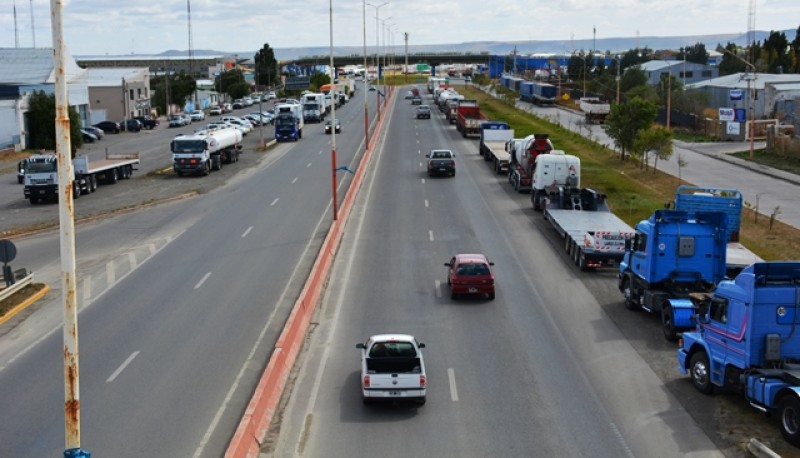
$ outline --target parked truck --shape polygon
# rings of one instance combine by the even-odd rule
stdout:
[[[94,193],[100,183],[114,184],[120,179],[129,179],[132,175],[135,166],[139,164],[139,154],[107,154],[104,159],[96,160],[91,160],[85,155],[80,155],[72,159],[73,173],[73,198],[77,199],[82,194]],[[53,154],[38,154],[28,158],[24,178],[24,195],[33,205],[42,200],[51,200],[58,197],[58,181],[57,156]]]
[[[532,134],[519,141],[514,141],[510,146],[509,151],[511,155],[509,170],[509,181],[517,192],[526,192],[530,191],[532,184],[532,179],[536,164],[536,158],[541,154],[547,154],[553,150],[553,146],[547,134]]]
[[[276,105],[275,110],[276,116],[274,124],[275,126],[275,137],[277,142],[286,141],[297,141],[302,138],[302,131],[304,124],[302,109],[302,104],[297,104],[285,103]]]
[[[510,128],[508,124],[504,122],[482,122],[480,125],[480,134],[479,153],[490,165],[496,174],[508,173],[510,158],[510,154],[507,149],[507,145],[510,140],[514,138],[514,130]]]
[[[526,100],[534,104],[541,106],[550,105],[554,105],[557,95],[557,87],[551,84],[542,82],[531,82],[530,89],[530,95],[526,96]],[[520,90],[522,89],[522,85],[520,85]]]
[[[602,101],[597,97],[584,97],[579,100],[579,106],[585,117],[586,124],[603,123],[610,112],[610,103]]]
[[[724,213],[727,218],[727,227],[726,266],[728,278],[732,278],[745,267],[757,262],[762,262],[762,259],[739,242],[741,219],[743,200],[741,192],[735,189],[729,189],[711,188],[682,185],[677,188],[675,196],[674,209],[693,212],[704,211],[716,211]]]
[[[624,298],[625,306],[631,310],[641,309],[661,315],[662,329],[666,340],[675,340],[678,332],[693,328],[695,324],[693,317],[696,311],[692,302],[689,298],[691,294],[706,293],[713,291],[717,284],[725,278],[726,270],[725,259],[727,226],[725,214],[720,212],[690,212],[674,210],[656,210],[650,218],[637,224],[634,237],[631,242],[626,244],[626,252],[619,266],[618,287]]]
[[[462,137],[480,137],[479,124],[487,119],[481,112],[477,100],[460,100],[457,109],[457,118],[456,122],[457,130],[461,133]]]
[[[426,400],[426,374],[424,361],[421,349],[425,347],[424,343],[420,343],[413,336],[404,334],[382,334],[370,336],[365,343],[358,343],[355,347],[361,349],[361,381],[362,399],[364,404],[369,404],[375,401],[412,401],[422,405]]]
[[[325,102],[325,95],[321,93],[306,93],[301,98],[301,103],[303,107],[303,116],[304,122],[320,122],[324,119],[326,107]]]
[[[626,242],[632,238],[634,231],[631,227],[610,211],[606,199],[606,195],[590,188],[579,188],[575,186],[559,186],[547,199],[542,210],[544,216],[552,225],[563,239],[563,245],[569,257],[580,270],[596,269],[621,262],[624,256]],[[540,156],[541,159],[550,160],[551,154]]]
[[[226,127],[217,129],[202,130],[192,134],[175,136],[170,145],[173,162],[173,169],[179,177],[185,174],[196,174],[209,175],[212,170],[221,170],[224,163],[233,163],[238,161],[242,138],[242,132],[236,127]]]
[[[760,262],[746,267],[733,279],[720,282],[713,293],[693,296],[699,311],[697,328],[690,332],[684,332],[677,352],[678,368],[682,374],[689,375],[695,388],[703,394],[713,394],[716,388],[743,395],[749,404],[763,413],[775,415],[782,435],[787,442],[800,448],[800,351],[800,261],[785,262]]]

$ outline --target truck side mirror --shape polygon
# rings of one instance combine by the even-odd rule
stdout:
[[[423,343],[419,343],[418,346],[420,348],[425,348],[425,344]]]
[[[451,267],[451,264],[449,263],[444,263],[444,266],[447,267]]]
[[[633,242],[633,238],[631,237],[629,237],[625,239],[625,243],[624,248],[625,246],[625,251],[630,251],[632,250]]]
[[[366,349],[365,344],[361,343],[357,343],[355,346],[355,348],[362,349]]]

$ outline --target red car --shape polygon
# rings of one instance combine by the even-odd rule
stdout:
[[[454,299],[459,295],[486,295],[490,301],[495,299],[495,281],[492,267],[494,263],[489,261],[483,254],[457,254],[448,262],[443,265],[448,268],[448,282],[451,292],[451,298]]]

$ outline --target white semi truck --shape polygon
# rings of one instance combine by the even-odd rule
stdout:
[[[130,154],[106,154],[105,159],[91,160],[85,155],[77,156],[72,160],[74,176],[73,183],[74,188],[73,199],[79,198],[81,194],[93,193],[101,183],[114,184],[120,179],[127,179],[131,177],[135,166],[139,164],[139,153]],[[24,195],[33,205],[42,200],[51,200],[58,197],[58,183],[57,162],[56,155],[50,154],[32,155],[28,160],[24,178]]]
[[[239,129],[231,127],[203,130],[193,134],[176,136],[172,141],[170,147],[173,158],[173,168],[178,177],[188,173],[207,175],[213,170],[221,170],[223,163],[232,163],[237,162],[241,148],[242,133]]]
[[[301,103],[303,107],[303,118],[305,122],[321,122],[324,118],[326,110],[326,104],[325,95],[321,93],[310,93],[302,95],[301,99]]]

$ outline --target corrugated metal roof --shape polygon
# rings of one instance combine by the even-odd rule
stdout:
[[[54,83],[54,54],[52,48],[0,48],[0,83],[11,84],[31,84]],[[67,76],[67,82],[71,83],[78,76],[85,71],[78,66],[72,56],[66,53],[65,62],[65,72]]]
[[[740,88],[745,90],[748,86],[748,80],[745,75],[755,76],[750,81],[750,87],[759,90],[763,90],[766,83],[800,82],[800,75],[794,74],[774,74],[760,73],[754,74],[737,73],[686,85],[687,89],[694,89],[706,87]]]
[[[147,79],[146,78],[150,71],[146,68],[131,68],[88,68],[78,80],[90,87],[117,87],[122,85],[122,78],[130,81]]]

